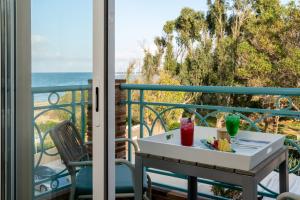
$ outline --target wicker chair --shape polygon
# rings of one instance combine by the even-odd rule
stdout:
[[[70,200],[79,199],[92,199],[92,161],[89,156],[88,152],[84,143],[78,131],[73,123],[69,121],[64,121],[56,126],[50,130],[50,135],[71,177],[71,189],[69,198]],[[129,161],[122,159],[116,159],[116,197],[127,197],[134,196],[134,167]],[[145,199],[151,198],[151,181],[149,176],[147,176],[148,180],[148,188],[145,183],[145,186],[149,189],[147,190],[148,198],[145,194]],[[136,151],[138,146],[132,141],[123,137],[122,139],[117,139],[116,142],[127,142],[133,145]]]
[[[56,126],[50,130],[50,136],[52,139],[71,177],[71,190],[69,198],[70,200],[74,200],[75,196],[81,199],[85,199],[92,198],[92,161],[91,161],[87,150],[79,133],[73,123],[69,121],[64,121]],[[80,167],[79,171],[76,169]]]

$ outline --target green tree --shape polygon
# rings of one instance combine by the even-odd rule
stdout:
[[[174,76],[178,74],[178,68],[177,59],[174,52],[173,40],[174,38],[173,32],[175,27],[174,21],[168,21],[164,26],[164,28],[163,29],[166,35],[165,38],[166,45],[165,49],[164,66],[164,70],[167,71]]]
[[[164,54],[164,49],[165,43],[163,39],[159,37],[156,37],[154,41],[156,48],[156,50],[154,54],[148,49],[144,49],[144,56],[142,68],[142,74],[145,79],[145,82],[150,83],[155,75],[158,75],[160,67],[161,67],[163,52]]]
[[[162,36],[155,39],[156,51],[152,53],[146,49],[144,54],[143,75],[142,80],[147,83],[193,85],[247,86],[258,87],[300,87],[300,2],[296,3],[292,0],[288,5],[281,4],[280,0],[208,0],[208,10],[207,14],[188,8],[183,8],[178,17],[165,23]],[[148,101],[158,101],[183,103],[208,104],[230,106],[250,107],[254,105],[259,108],[274,108],[275,97],[263,97],[211,94],[185,94],[181,96],[173,96],[169,93],[165,94],[158,92],[148,92],[145,97]],[[282,129],[279,125],[280,117],[270,117],[258,126],[276,133]],[[172,127],[177,127],[178,118],[182,113],[164,116],[165,121],[173,123]],[[217,117],[215,124],[221,124],[225,113],[220,113]],[[299,98],[295,99],[291,109],[299,110]],[[147,112],[147,119],[150,123],[154,119],[153,113]],[[259,114],[248,116],[253,119],[263,117]],[[224,191],[228,197],[232,198],[233,194],[231,191]],[[159,77],[154,80],[154,76]],[[273,125],[269,129],[269,124]],[[164,108],[158,108],[160,111]]]
[[[183,85],[210,85],[253,86],[300,87],[300,6],[293,1],[286,5],[282,5],[279,0],[208,0],[208,10],[207,14],[188,8],[183,8],[178,17],[165,23],[162,36],[157,37],[154,41],[156,49],[153,53],[148,50],[144,50],[143,64],[142,68],[143,75],[141,79],[148,83],[158,83],[162,71]],[[194,103],[212,103],[218,105],[234,106],[238,104],[244,106],[260,104],[260,107],[270,106],[270,104],[258,103],[256,99],[247,96],[239,98],[234,95],[218,95],[208,98],[206,94],[194,95],[186,94],[185,102]],[[263,98],[262,103],[268,100]],[[296,109],[297,105],[292,106]]]

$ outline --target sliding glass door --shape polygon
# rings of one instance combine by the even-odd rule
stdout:
[[[114,110],[114,77],[113,33],[109,34],[109,30],[113,31],[113,16],[109,17],[109,9],[113,9],[113,3],[103,0],[0,0],[1,4],[1,106],[2,111],[1,120],[1,146],[1,164],[1,199],[76,199],[80,197],[100,200],[114,198],[114,144],[113,140],[114,128],[114,112],[107,113]],[[2,39],[5,35],[6,40]]]
[[[86,165],[81,169],[77,169],[69,164],[73,161],[91,161],[92,155],[92,147],[86,143],[92,141],[92,84],[93,80],[92,53],[93,14],[92,10],[93,4],[92,0],[31,0],[31,30],[32,52],[32,79],[33,119],[34,129],[32,134],[34,150],[34,165],[33,176],[34,184],[33,193],[35,198],[45,197],[45,199],[54,198],[62,192],[68,194],[70,187],[75,187],[79,190],[84,190],[85,195],[92,195],[92,165]],[[74,184],[75,179],[70,175],[72,170],[78,170],[79,174],[83,169],[87,178],[81,186],[80,179]],[[78,133],[80,137],[78,137],[74,131],[69,136],[63,132],[60,137],[58,132],[52,130],[62,125],[62,130],[72,125]],[[66,147],[75,152],[78,147],[82,152],[76,156],[83,157],[81,160],[76,160],[76,157],[64,155],[72,152],[68,152],[63,146],[64,142]],[[78,139],[79,144],[74,143],[65,137],[71,137],[73,140]],[[63,125],[67,120],[71,123]],[[58,137],[57,142],[54,142],[55,137]]]

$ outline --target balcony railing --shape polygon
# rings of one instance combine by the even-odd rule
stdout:
[[[155,127],[160,126],[166,131],[173,128],[166,121],[164,116],[169,113],[176,110],[185,110],[194,114],[197,120],[198,125],[207,126],[215,126],[214,118],[221,114],[234,112],[240,114],[245,124],[245,129],[260,131],[264,131],[265,125],[269,118],[285,118],[283,119],[299,122],[300,118],[300,112],[294,108],[295,102],[300,100],[300,89],[286,88],[259,88],[237,87],[182,86],[121,84],[121,89],[127,90],[128,96],[121,102],[128,105],[128,138],[133,137],[133,119],[137,113],[139,115],[135,121],[139,121],[140,130],[137,137],[144,137],[150,135],[155,134]],[[50,121],[46,116],[60,114],[60,117],[72,120],[81,132],[83,139],[86,135],[86,114],[88,101],[87,92],[92,87],[88,85],[80,85],[78,86],[40,87],[32,89],[34,103],[33,106],[34,111],[33,122],[34,127],[35,161],[35,171],[40,165],[45,165],[50,167],[56,167],[56,163],[51,165],[52,160],[60,160],[53,144],[49,143],[48,129],[54,126],[50,123],[49,128],[43,123]],[[201,104],[177,103],[174,101],[165,102],[157,96],[157,101],[148,100],[149,94],[154,95],[180,93],[184,93],[202,97],[205,96],[214,99],[218,98],[223,99],[233,99],[237,102],[241,101],[241,104],[221,101],[224,105],[211,103],[205,104],[209,101],[205,100]],[[42,184],[49,183],[50,188],[49,192],[68,187],[69,183],[63,182],[68,176],[67,170],[64,167],[63,162],[58,164],[62,167],[50,177],[35,180],[35,189]],[[290,149],[293,155],[299,156],[300,150],[299,140],[287,139],[286,143],[292,147]],[[197,179],[201,183],[222,186],[227,188],[240,190],[240,186],[236,186],[204,179]],[[246,100],[251,100],[256,99],[258,102],[263,97],[268,100],[266,107],[250,107]],[[149,172],[182,179],[187,179],[184,175],[160,171],[153,169],[148,169]],[[276,198],[277,194],[261,184],[259,195]],[[186,191],[184,189],[164,184],[160,182],[154,182],[154,185],[182,191]],[[291,164],[290,173],[298,173],[300,166],[300,162]],[[199,193],[200,196],[216,199],[227,199],[223,197],[212,196],[209,194]],[[46,194],[48,192],[35,192],[36,197]],[[128,156],[131,160],[132,151],[129,145],[129,151]],[[152,120],[148,121],[149,113],[152,113]],[[60,183],[51,188],[56,181]]]
[[[133,138],[133,121],[138,122],[140,127],[139,132],[136,136],[141,138],[147,136],[151,136],[154,132],[156,126],[161,126],[165,132],[175,127],[166,122],[166,115],[171,116],[175,110],[184,110],[194,115],[198,125],[205,126],[216,126],[216,118],[222,116],[226,113],[236,113],[240,115],[242,119],[243,129],[258,131],[271,132],[280,133],[284,127],[279,123],[282,119],[299,125],[300,113],[295,102],[300,103],[300,88],[269,88],[239,87],[200,86],[151,85],[122,84],[120,89],[127,90],[127,99],[124,99],[122,103],[127,104],[128,108],[128,137]],[[291,157],[290,166],[290,173],[299,173],[300,165],[299,159],[300,151],[299,141],[294,136],[293,139],[286,139],[286,144],[290,146],[290,151],[292,156],[296,156],[296,161]],[[166,102],[158,97],[172,94],[174,93],[184,93],[189,95],[193,98],[197,98],[200,104],[196,104],[177,102],[175,98],[173,102]],[[199,178],[197,182],[201,183],[220,186],[231,189],[241,190],[240,186],[231,185],[214,181]],[[277,193],[260,184],[259,195],[267,197],[276,198]],[[182,179],[187,179],[184,175],[161,171],[153,169],[147,169],[149,172]],[[183,188],[175,187],[159,182],[154,182],[153,185],[186,192]],[[214,196],[204,193],[199,193],[200,196],[207,197],[213,199],[227,199],[220,196]],[[130,145],[127,150],[129,150],[128,156],[131,160],[132,152]],[[276,122],[275,128],[269,127],[270,123]],[[150,101],[156,96],[157,101]]]
[[[87,109],[88,101],[88,91],[92,87],[89,85],[74,85],[70,86],[44,87],[36,87],[32,88],[33,106],[33,124],[34,128],[33,141],[35,149],[34,154],[35,163],[34,164],[34,180],[35,198],[63,188],[69,187],[70,183],[68,176],[69,175],[64,165],[61,161],[55,147],[50,138],[49,131],[53,126],[63,120],[71,120],[79,129],[82,137],[85,141],[86,135]],[[37,171],[42,170],[41,166],[45,166],[52,171],[48,176],[41,176]]]

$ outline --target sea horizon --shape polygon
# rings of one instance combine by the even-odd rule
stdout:
[[[32,88],[39,87],[51,87],[62,86],[83,85],[88,85],[88,80],[92,80],[92,72],[33,72],[32,75]],[[42,102],[47,101],[48,97],[49,94],[45,93],[41,94],[35,94],[34,97],[34,102]],[[126,72],[116,72],[115,74],[115,78],[118,79],[125,79],[126,75]]]
[[[32,75],[32,87],[41,87],[56,86],[77,85],[87,85],[89,79],[92,79],[92,72],[33,72]],[[118,79],[124,79],[126,76],[126,72],[116,72],[115,74],[115,78]]]

